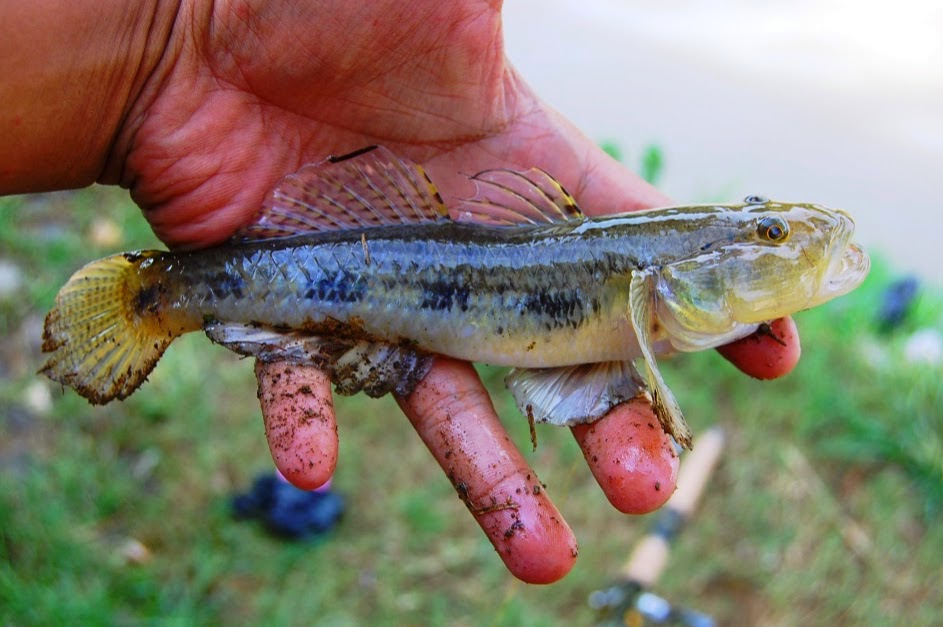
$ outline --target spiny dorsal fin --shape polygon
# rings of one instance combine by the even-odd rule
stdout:
[[[270,239],[317,232],[396,224],[430,222],[448,219],[448,212],[436,188],[422,167],[408,160],[399,158],[383,147],[373,146],[339,157],[331,157],[320,163],[307,165],[277,183],[252,222],[238,231],[234,238],[240,241]]]
[[[469,178],[476,184],[476,194],[471,198],[462,201],[456,213],[459,220],[499,225],[552,223],[584,219],[584,215],[575,200],[555,178],[540,168],[533,168],[522,172],[504,169],[485,170]]]

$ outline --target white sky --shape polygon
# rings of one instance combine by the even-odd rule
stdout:
[[[641,147],[650,141],[662,146],[668,165],[661,186],[680,202],[728,199],[754,193],[790,200],[809,200],[846,208],[856,217],[862,241],[889,254],[902,271],[914,270],[943,285],[939,237],[943,230],[943,12],[943,0],[507,0],[504,13],[509,57],[541,95],[595,139],[617,141],[634,167]]]

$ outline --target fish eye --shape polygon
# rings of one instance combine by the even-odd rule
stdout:
[[[767,198],[762,196],[756,195],[751,195],[744,198],[744,203],[750,205],[762,204],[766,204],[770,200]]]
[[[774,243],[780,243],[784,241],[788,238],[790,231],[788,223],[782,218],[778,216],[767,216],[760,220],[757,226],[758,235],[765,240]]]

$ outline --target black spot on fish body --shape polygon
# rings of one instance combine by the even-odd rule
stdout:
[[[354,279],[349,274],[342,272],[326,275],[311,281],[306,285],[303,297],[307,299],[315,299],[322,302],[336,302],[353,303],[362,300],[366,289],[365,283],[361,280]]]
[[[578,304],[575,295],[571,292],[549,291],[541,291],[526,295],[523,299],[526,310],[532,313],[554,317],[568,315],[574,311]]]
[[[241,276],[224,272],[220,272],[215,274],[208,276],[206,280],[207,287],[215,298],[220,299],[232,296],[236,298],[244,298],[245,282]]]
[[[583,304],[583,295],[577,290],[555,290],[553,291],[541,291],[526,295],[522,299],[522,309],[529,315],[533,315],[543,319],[543,324],[548,331],[566,326],[575,329],[581,325],[584,319]],[[595,307],[599,306],[597,301]]]
[[[471,294],[471,289],[467,286],[444,281],[437,281],[421,284],[422,298],[419,308],[439,311],[457,308],[463,312],[468,311]]]
[[[158,310],[163,289],[159,283],[155,283],[138,291],[134,299],[134,311],[140,315],[147,313],[153,314]]]

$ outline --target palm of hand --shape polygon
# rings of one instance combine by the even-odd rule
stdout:
[[[128,186],[160,237],[172,245],[201,246],[220,242],[248,219],[274,181],[305,163],[377,143],[427,165],[439,186],[447,192],[461,187],[459,174],[503,164],[529,167],[538,164],[559,175],[574,192],[580,192],[593,145],[540,103],[505,62],[498,9],[490,3],[371,3],[355,10],[326,2],[255,10],[242,5],[220,7],[213,15],[192,15],[192,27],[172,37],[168,52],[133,108],[116,146],[122,184]],[[600,207],[628,209],[664,200],[644,184],[632,180],[631,193],[623,193],[618,208],[608,199]]]

